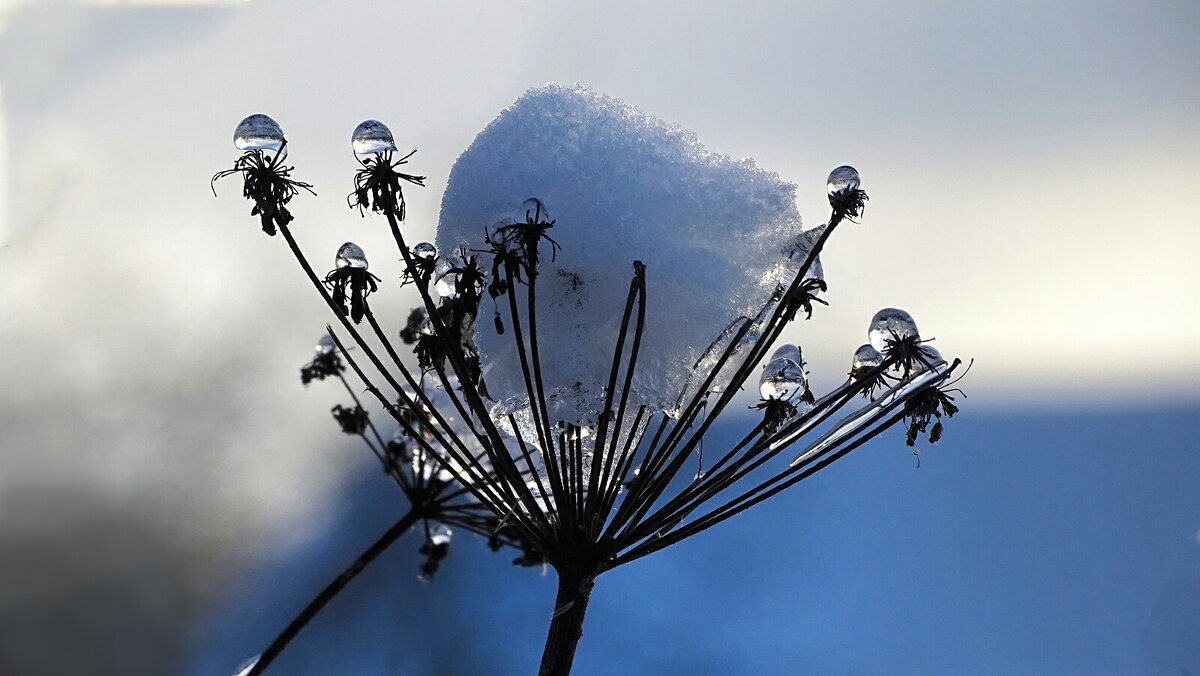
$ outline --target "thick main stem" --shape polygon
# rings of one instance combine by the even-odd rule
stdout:
[[[583,631],[583,624],[587,607],[594,584],[595,575],[559,572],[559,583],[552,620],[549,629],[538,676],[566,676],[570,673],[577,646]]]

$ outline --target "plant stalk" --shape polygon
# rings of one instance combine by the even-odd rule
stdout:
[[[595,573],[580,574],[560,571],[558,590],[553,614],[539,671],[539,676],[566,676],[570,673],[577,646],[583,632],[583,622],[595,579]]]
[[[422,518],[422,514],[418,509],[413,509],[403,516],[366,550],[345,570],[319,593],[282,631],[263,652],[246,676],[257,676],[262,673],[327,604],[343,590],[361,571]]]

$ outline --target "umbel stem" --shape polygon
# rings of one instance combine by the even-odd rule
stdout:
[[[595,576],[591,574],[576,574],[568,572],[560,572],[558,588],[554,609],[538,674],[542,676],[565,676],[570,673],[576,650],[583,631],[583,624],[588,603],[594,586]]]
[[[931,421],[957,412],[944,388],[959,360],[948,366],[937,350],[923,346],[910,315],[892,307],[875,315],[868,335],[874,345],[884,329],[892,331],[883,350],[863,345],[875,356],[858,358],[845,384],[818,400],[800,377],[762,397],[763,420],[714,462],[701,463],[702,441],[800,310],[811,311],[826,283],[807,274],[840,222],[858,217],[866,197],[851,166],[834,169],[828,183],[832,212],[827,226],[807,250],[790,283],[780,283],[757,312],[734,318],[695,363],[674,408],[655,411],[631,399],[646,320],[646,267],[636,260],[601,405],[592,422],[561,418],[548,403],[562,385],[543,372],[541,339],[554,336],[538,326],[539,243],[548,241],[552,254],[561,247],[546,232],[555,225],[537,198],[526,201],[524,216],[484,234],[487,249],[438,254],[430,243],[410,248],[404,238],[401,179],[421,185],[419,178],[397,173],[389,150],[363,163],[350,204],[384,214],[405,267],[404,283],[413,283],[422,300],[401,337],[414,348],[421,370],[419,381],[406,366],[366,301],[366,294],[377,290],[361,249],[354,245],[357,278],[340,273],[349,263],[339,249],[338,268],[322,281],[303,255],[285,220],[276,225],[305,273],[365,359],[356,359],[329,326],[329,336],[356,376],[417,447],[460,486],[453,495],[473,498],[473,512],[443,511],[442,519],[522,549],[524,559],[553,564],[560,580],[539,671],[543,676],[570,674],[595,579],[601,573],[660,550],[726,520],[810,476],[907,417],[910,421],[908,445]],[[475,322],[485,289],[496,306],[497,334],[504,334],[499,296],[507,295],[508,318],[523,381],[528,420],[519,421],[510,410],[503,421],[483,380],[482,356],[474,341]],[[401,521],[301,613],[248,673],[257,674],[347,582],[413,523]],[[777,455],[823,425],[830,427],[783,469],[763,467]],[[247,196],[256,197],[263,182],[255,171],[287,186],[284,170],[251,163],[245,167]],[[399,482],[423,516],[407,515],[411,522],[432,517],[430,496],[415,495],[400,477]],[[423,383],[431,373],[448,403],[434,405]],[[356,327],[365,318],[384,352],[366,342]],[[675,480],[694,457],[700,467],[685,487]],[[870,400],[839,420],[832,418],[861,394]],[[492,256],[491,285],[478,260],[476,254]],[[797,372],[804,369],[798,346],[791,346]],[[397,399],[387,397],[375,383],[376,377]],[[441,281],[453,282],[454,293],[442,292]],[[941,436],[939,421],[930,434],[931,443]],[[892,314],[908,323],[895,329]]]
[[[423,517],[417,509],[411,509],[358,557],[352,564],[330,583],[290,622],[263,652],[246,676],[257,676],[264,672],[267,668],[288,645],[331,600],[337,595],[368,565],[392,544],[415,525]]]

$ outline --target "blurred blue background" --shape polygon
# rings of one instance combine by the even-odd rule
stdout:
[[[603,576],[597,582],[576,664],[579,674],[879,674],[1185,674],[1200,669],[1200,510],[1200,451],[1193,435],[1198,409],[1126,410],[1069,414],[969,410],[951,422],[944,442],[923,452],[919,470],[896,429],[795,488],[704,534]],[[491,554],[479,538],[461,537],[433,583],[417,581],[417,539],[402,540],[344,593],[277,664],[281,673],[513,674],[535,672],[554,597],[554,577],[507,565],[506,553]],[[370,473],[350,484],[327,529],[313,544],[264,561],[228,587],[196,634],[188,675],[222,673],[259,650],[288,619],[406,508],[386,481]]]
[[[897,430],[794,489],[699,537],[599,579],[579,656],[579,673],[825,673],[1178,674],[1200,671],[1200,476],[1194,439],[1200,404],[1200,123],[1200,4],[1191,1],[755,2],[274,0],[0,0],[0,428],[0,675],[227,675],[405,508],[362,450],[339,435],[327,412],[344,398],[328,388],[300,388],[295,374],[329,317],[278,240],[263,236],[231,183],[214,199],[207,180],[235,158],[231,130],[248,113],[267,112],[283,124],[297,173],[321,194],[294,202],[299,243],[325,265],[348,238],[372,252],[389,249],[387,229],[345,207],[354,169],[348,136],[362,118],[384,119],[429,181],[407,195],[412,238],[431,239],[451,165],[484,126],[529,87],[579,81],[694,132],[711,151],[752,158],[797,185],[797,205],[810,227],[824,219],[826,173],[845,162],[860,168],[870,199],[862,226],[842,229],[823,255],[831,305],[783,337],[803,345],[817,392],[840,381],[874,311],[891,304],[909,309],[944,353],[975,358],[964,409],[917,469]],[[529,673],[541,650],[554,583],[463,536],[433,584],[416,582],[417,542],[405,540],[369,570],[288,653],[281,674]],[[414,301],[391,287],[372,299],[376,312],[397,328]],[[378,255],[371,268],[394,281],[396,262]]]

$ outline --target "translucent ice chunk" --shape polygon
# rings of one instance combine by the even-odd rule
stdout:
[[[434,258],[437,254],[437,247],[431,243],[426,241],[422,241],[415,245],[412,250],[413,255],[417,258],[427,260]]]
[[[881,365],[884,358],[882,354],[870,344],[864,344],[857,349],[852,360],[852,367],[850,373],[851,377],[856,379],[861,377],[868,371]]]
[[[238,124],[234,133],[234,146],[241,151],[260,150],[267,152],[276,152],[282,147],[285,141],[284,133],[278,123],[270,117],[264,114],[255,114],[247,117]]]
[[[807,380],[801,363],[786,357],[770,360],[765,367],[760,378],[759,390],[762,400],[775,399],[790,400],[798,398],[807,390]]]
[[[931,367],[937,364],[945,361],[938,349],[928,344],[923,344],[918,348],[920,355],[920,359],[927,367]]]
[[[831,196],[839,193],[857,190],[860,186],[860,177],[858,171],[853,167],[846,165],[835,168],[829,175],[827,181],[827,191]]]
[[[943,371],[930,368],[895,385],[877,399],[863,406],[845,417],[823,436],[795,457],[789,464],[793,467],[820,454],[838,442],[848,438],[868,428],[883,417],[893,405],[912,397],[928,384],[943,376]],[[788,445],[800,437],[807,428],[802,427],[771,444],[772,450]]]
[[[438,523],[431,527],[430,536],[430,543],[435,546],[449,544],[453,535],[453,531],[446,525]]]
[[[600,410],[635,259],[646,265],[649,310],[628,409],[673,410],[695,364],[736,318],[756,318],[778,284],[788,284],[812,247],[795,206],[795,187],[749,161],[710,153],[694,135],[586,87],[553,85],[528,91],[486,127],[455,163],[443,196],[436,243],[442,251],[462,245],[480,249],[485,226],[512,222],[514,205],[533,194],[552,210],[555,225],[545,233],[563,247],[552,257],[548,241],[541,244],[537,282],[539,353],[549,398],[551,422],[594,423]],[[475,334],[489,392],[503,405],[492,412],[501,416],[529,405],[512,332],[480,331]],[[820,277],[818,264],[807,275]],[[515,291],[524,300],[525,286]]]
[[[352,149],[358,155],[367,155],[395,151],[396,147],[392,133],[386,125],[378,120],[369,119],[360,123],[355,129],[352,135]]]
[[[336,345],[332,337],[329,333],[325,333],[321,337],[318,342],[315,349],[316,355],[321,356],[331,354],[336,349]]]
[[[908,312],[897,308],[884,308],[874,315],[869,326],[868,337],[870,344],[879,352],[884,352],[889,340],[919,339],[919,333],[914,319]]]
[[[779,359],[784,358],[790,359],[799,364],[803,364],[800,348],[794,344],[787,343],[782,345],[775,350],[770,360],[772,362]]]
[[[345,242],[339,249],[336,256],[335,263],[337,268],[351,267],[356,268],[367,269],[368,265],[365,253],[362,248],[351,242]]]
[[[443,259],[435,266],[433,276],[435,283],[435,288],[440,297],[450,299],[456,298],[458,295],[455,290],[457,279],[457,273],[452,272],[453,266],[449,260]]]
[[[531,197],[523,202],[518,216],[518,220],[512,221],[516,223],[550,223],[553,219],[549,216],[549,212],[542,201],[535,197]]]

